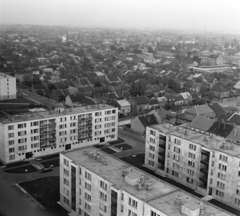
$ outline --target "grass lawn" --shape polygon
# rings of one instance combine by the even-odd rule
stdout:
[[[27,173],[36,172],[37,170],[31,165],[25,165],[27,166],[18,167],[10,169],[4,169],[5,172],[12,173],[26,173],[26,169],[28,170]]]
[[[45,162],[42,162],[40,163],[46,167],[50,167],[48,166],[53,165],[55,167],[59,167],[59,158],[55,158],[57,159],[53,159]]]
[[[109,148],[102,148],[101,150],[109,154],[111,154],[115,153],[115,151]]]
[[[129,145],[124,143],[125,144],[122,144],[114,146],[115,147],[119,149],[121,149],[121,147],[123,151],[128,150],[132,148],[133,147]]]
[[[143,153],[144,154],[139,154],[134,157],[131,156],[120,158],[122,160],[125,162],[126,162],[138,168],[142,169],[143,163],[144,165],[145,154]]]
[[[52,212],[59,216],[67,216],[68,214],[69,213],[58,204],[56,203],[60,200],[59,187],[59,178],[58,176],[54,176],[52,177],[48,177],[37,179],[35,180],[22,183],[19,185],[22,187],[33,197],[47,209]]]
[[[111,145],[119,144],[124,142],[126,141],[120,138],[118,138],[118,140],[110,142],[110,146]]]

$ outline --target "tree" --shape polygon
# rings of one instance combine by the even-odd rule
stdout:
[[[48,87],[50,91],[55,90],[57,89],[55,85],[53,83],[49,83],[48,86]]]
[[[173,91],[178,92],[180,89],[180,84],[175,81],[172,79],[171,78],[168,82],[168,87],[172,89]]]
[[[23,84],[25,84],[27,86],[31,87],[33,83],[33,79],[31,75],[24,75],[23,78]]]
[[[94,87],[102,87],[102,86],[101,82],[97,81],[96,81],[94,85]]]
[[[201,60],[202,59],[197,56],[194,56],[192,59],[192,60],[198,62],[196,63],[200,64]]]

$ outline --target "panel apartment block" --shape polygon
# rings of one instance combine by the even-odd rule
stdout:
[[[0,73],[0,100],[4,100],[15,99],[16,97],[16,78],[5,74],[4,73]]]
[[[111,156],[93,147],[84,147],[82,148],[73,150],[60,154],[60,203],[71,215],[86,216],[190,216],[207,215],[230,216],[230,214],[218,208],[214,207],[210,204],[172,186],[136,168],[130,166],[122,161]]]
[[[71,109],[58,108],[53,111],[49,111],[30,113],[12,116],[3,113],[0,117],[0,159],[5,163],[14,162],[46,155],[56,153],[75,148],[116,140],[118,135],[118,112],[117,108],[104,104],[99,104],[90,106],[70,108]]]
[[[146,129],[145,162],[145,166],[159,174],[167,177],[183,184],[195,190],[204,195],[209,195],[218,200],[233,206],[236,208],[240,208],[240,147],[238,144],[230,143],[227,139],[210,134],[204,134],[194,130],[190,130],[188,126],[175,126],[165,123],[164,124],[154,125]]]

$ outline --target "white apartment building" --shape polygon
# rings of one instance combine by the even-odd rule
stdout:
[[[240,145],[237,143],[229,142],[228,138],[221,137],[196,129],[192,128],[187,125],[179,126],[174,126],[166,123],[147,127],[146,132],[145,159],[145,166],[150,169],[163,176],[167,177],[193,189],[204,195],[208,195],[222,202],[230,205],[236,208],[240,209]],[[240,138],[239,134],[239,130],[235,129],[231,133],[233,138]]]
[[[78,149],[72,150],[60,154],[60,204],[73,216],[194,216],[205,215],[228,216],[233,215],[226,212],[221,209],[217,208],[205,201],[195,197],[172,186],[136,168],[132,167],[128,164],[105,153],[93,147],[86,147]]]
[[[69,108],[71,109],[58,108],[53,111],[47,111],[17,115],[12,116],[2,113],[0,115],[0,160],[5,163],[9,163],[37,157],[50,154],[61,152],[65,150],[77,148],[84,146],[92,145],[106,142],[116,140],[118,136],[118,109],[114,107],[104,104],[98,104],[89,106]]]
[[[16,78],[5,74],[4,73],[0,73],[0,100],[16,99]]]

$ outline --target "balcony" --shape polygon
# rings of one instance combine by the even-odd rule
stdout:
[[[48,132],[47,130],[40,130],[40,134],[44,134]]]
[[[202,167],[201,169],[200,167],[200,171],[206,173],[208,173],[208,168],[206,167]]]
[[[48,130],[48,132],[49,134],[54,133],[56,133],[56,129],[51,129],[53,130]]]
[[[54,136],[49,136],[49,140],[56,140],[56,137]]]
[[[165,151],[159,151],[158,154],[166,156],[165,155]]]
[[[209,159],[204,159],[206,158],[202,159],[201,160],[200,162],[205,164],[209,164]]]
[[[40,137],[40,141],[44,141],[48,140],[48,137]]]

